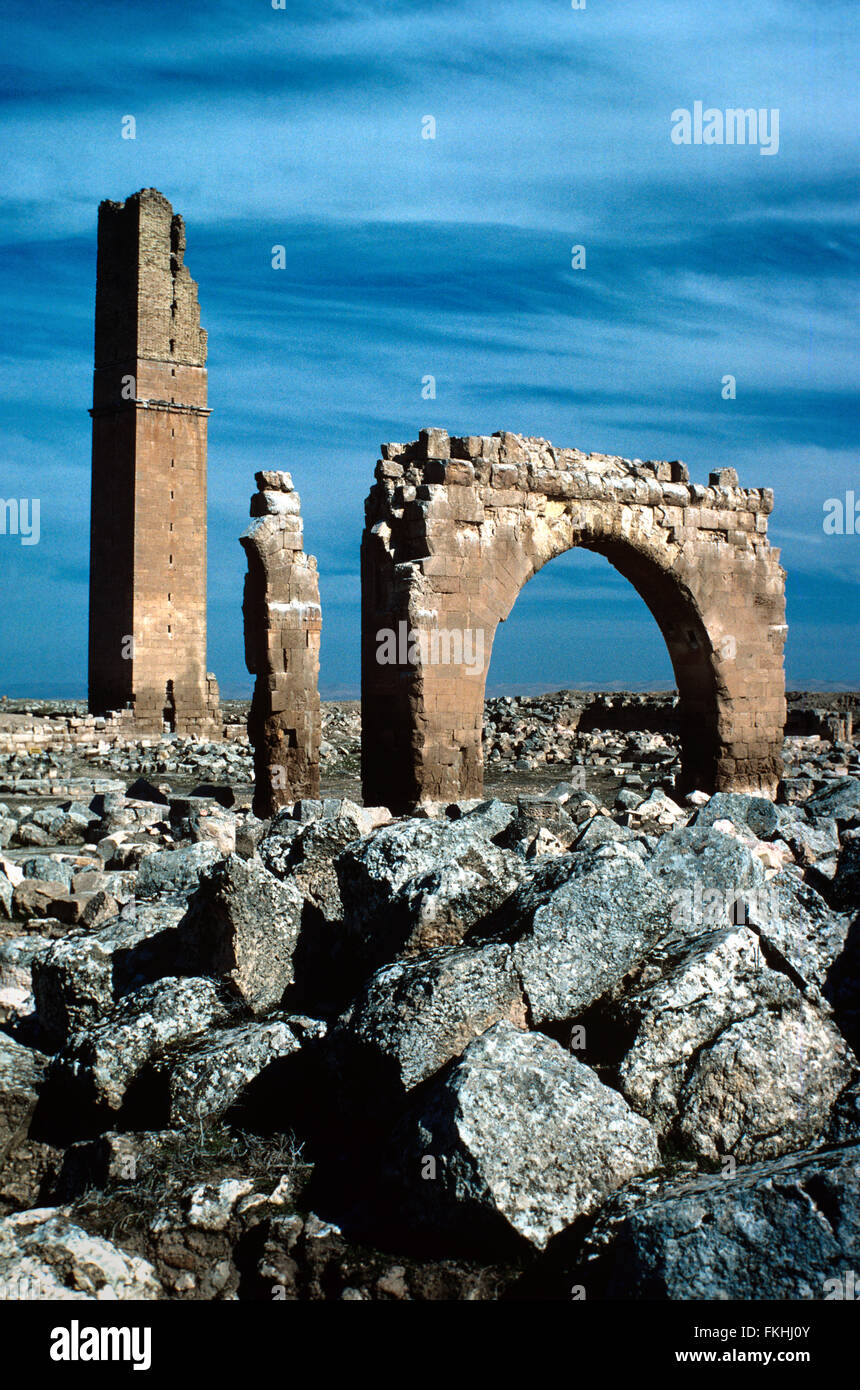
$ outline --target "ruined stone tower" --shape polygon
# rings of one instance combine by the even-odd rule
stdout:
[[[165,725],[181,733],[213,733],[217,726],[217,687],[206,671],[207,407],[206,332],[200,328],[197,287],[184,264],[185,223],[159,191],[145,188],[122,203],[104,201],[99,208],[93,421],[89,652],[89,705],[94,714],[131,708],[135,731],[160,733]]]

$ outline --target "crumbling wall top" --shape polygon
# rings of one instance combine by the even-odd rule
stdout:
[[[203,368],[206,362],[207,336],[201,325],[196,285],[184,263],[186,239],[184,221],[173,209],[167,198],[156,189],[146,188],[132,195],[123,202],[103,201],[99,207],[95,361],[96,369],[141,358]]]
[[[687,466],[679,460],[640,460],[553,446],[549,441],[502,430],[490,436],[449,436],[445,429],[425,428],[416,442],[383,444],[375,479],[389,490],[400,485],[464,484],[588,500],[604,497],[614,501],[769,514],[773,507],[773,491],[769,488],[742,488],[733,467],[712,471],[707,486],[691,483]]]

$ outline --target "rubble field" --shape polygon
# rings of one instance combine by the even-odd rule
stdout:
[[[792,698],[779,797],[675,792],[678,750],[674,696],[558,694],[488,700],[484,736],[486,795],[397,817],[359,801],[360,708],[349,701],[323,706],[322,798],[297,802],[266,822],[251,814],[251,760],[240,703],[225,705],[225,740],[112,740],[75,703],[0,701],[0,1298],[233,1300],[646,1299],[820,1299],[856,1260],[860,1221],[860,757],[853,740],[854,696]]]

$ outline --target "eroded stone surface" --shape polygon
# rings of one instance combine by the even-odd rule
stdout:
[[[3,1296],[14,1299],[61,1301],[80,1300],[152,1300],[164,1295],[151,1263],[122,1249],[104,1238],[90,1234],[75,1223],[69,1211],[62,1208],[37,1208],[11,1215],[0,1221],[0,1287],[9,1291]]]
[[[860,1222],[860,1147],[827,1152],[803,1152],[738,1170],[734,1178],[699,1176],[685,1183],[638,1183],[607,1203],[587,1241],[584,1275],[590,1296],[618,1299],[745,1300],[813,1300],[845,1298],[847,1272],[855,1268]]]
[[[407,1122],[397,1137],[397,1164],[419,1207],[450,1202],[462,1227],[490,1225],[488,1218],[497,1216],[538,1249],[575,1220],[595,1210],[609,1193],[633,1177],[659,1166],[655,1131],[589,1069],[541,1034],[522,1032],[508,1022],[499,1022],[468,1046],[459,1063],[426,1094],[416,1118]],[[423,1180],[421,1166],[428,1156],[435,1162],[435,1179]]]

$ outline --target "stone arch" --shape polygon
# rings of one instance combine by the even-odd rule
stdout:
[[[424,430],[416,444],[385,446],[368,503],[362,550],[362,770],[365,801],[403,812],[423,802],[481,795],[483,785],[482,738],[484,689],[495,633],[527,581],[553,558],[577,546],[600,552],[633,584],[660,626],[672,662],[680,697],[683,790],[735,789],[774,795],[779,778],[785,709],[783,663],[785,628],[784,573],[766,535],[773,496],[769,489],[741,489],[733,469],[713,473],[708,488],[692,485],[683,463],[644,462],[554,448],[548,442],[510,434],[452,439],[442,430]]]

